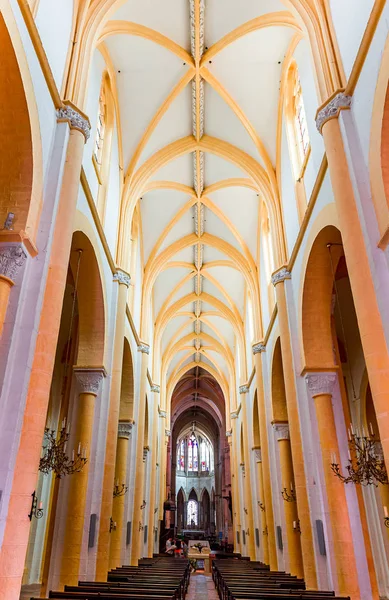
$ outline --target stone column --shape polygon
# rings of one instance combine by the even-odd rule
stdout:
[[[291,574],[300,577],[304,577],[300,537],[300,531],[298,515],[298,507],[296,501],[287,501],[283,499],[289,557],[289,569]],[[289,495],[292,495],[295,485],[291,449],[290,444],[289,425],[286,423],[273,423],[276,438],[278,442],[281,472],[281,482],[282,490],[286,489]],[[310,522],[305,525],[310,527]]]
[[[341,91],[329,98],[328,102],[317,112],[316,125],[323,136],[342,238],[343,245],[365,361],[375,409],[387,470],[389,470],[389,354],[370,265],[348,165],[338,118],[340,111],[350,109],[352,99]]]
[[[107,428],[104,472],[100,513],[100,521],[96,565],[96,581],[105,581],[107,576],[109,559],[113,558],[110,552],[110,544],[114,538],[110,532],[110,520],[113,510],[113,493],[116,457],[118,425],[120,405],[125,323],[126,319],[127,290],[130,284],[130,276],[119,269],[114,276],[114,281],[119,282],[118,291],[115,332],[111,379],[110,398]],[[114,554],[117,559],[117,547]]]
[[[158,461],[157,453],[158,439],[158,401],[160,390],[160,386],[153,384],[149,390],[152,392],[153,410],[152,435],[150,453],[151,458],[150,471],[150,494],[148,512],[149,516],[148,521],[148,539],[147,541],[148,557],[152,559],[154,548],[154,534],[155,518],[156,504],[156,493],[157,469],[156,464]]]
[[[264,493],[262,501],[265,507],[266,521],[266,529],[263,530],[263,535],[267,536],[269,557],[270,570],[277,570],[278,566],[275,536],[275,532],[271,482],[267,424],[263,383],[262,366],[261,354],[267,350],[263,344],[259,343],[253,346],[257,385],[257,394],[258,412],[261,446],[262,468]]]
[[[82,542],[88,484],[90,455],[93,431],[95,400],[99,390],[101,381],[105,375],[105,369],[101,368],[75,368],[75,375],[79,389],[79,395],[76,408],[74,445],[75,443],[75,453],[85,451],[88,460],[82,470],[71,475],[66,502],[67,508],[65,522],[59,585],[78,585]]]
[[[146,344],[140,343],[137,350],[142,353],[141,360],[141,365],[139,403],[136,432],[135,478],[134,483],[133,515],[132,522],[132,535],[130,559],[130,566],[138,566],[138,560],[142,557],[143,537],[142,524],[143,518],[142,509],[144,498],[144,476],[145,466],[143,461],[144,445],[144,435],[146,396],[148,357],[151,348]]]
[[[334,474],[331,469],[332,456],[340,457],[335,423],[332,404],[332,394],[338,374],[332,373],[313,373],[306,376],[308,389],[315,403],[316,412],[327,497],[332,534],[333,551],[338,582],[337,592],[341,595],[348,595],[354,600],[358,599],[360,595],[352,535],[344,485]]]
[[[260,448],[254,448],[257,467],[257,479],[258,489],[260,517],[262,536],[263,562],[268,565],[269,563],[269,555],[268,536],[267,527],[266,512],[264,498],[263,472],[262,463],[262,453]]]
[[[166,471],[167,451],[167,447],[164,441],[164,437],[163,433],[165,429],[165,422],[162,420],[166,420],[167,414],[165,410],[159,410],[159,438],[160,442],[159,449],[159,457],[160,473],[161,475],[160,480],[158,516],[159,521],[162,522],[164,517],[164,503],[167,496],[166,491]]]
[[[26,260],[27,255],[21,244],[16,243],[10,244],[0,245],[0,337],[2,333],[8,306],[10,292],[19,271],[23,266]]]
[[[272,281],[276,291],[283,368],[287,409],[290,434],[290,441],[296,487],[296,492],[300,521],[304,524],[301,535],[301,542],[305,580],[308,589],[317,589],[317,581],[315,555],[312,532],[310,509],[307,491],[304,459],[295,381],[295,375],[289,326],[289,319],[286,299],[285,280],[292,277],[284,266],[272,276]]]
[[[116,529],[112,530],[111,535],[109,569],[112,569],[122,565],[121,554],[123,535],[125,503],[125,494],[113,498],[112,509],[112,519],[116,524]],[[128,447],[132,428],[132,423],[128,421],[119,421],[118,425],[116,458],[115,479],[111,492],[112,496],[114,485],[117,484],[120,489],[123,484],[126,484],[127,476]],[[96,580],[100,579],[96,575]]]
[[[250,560],[256,561],[255,550],[254,530],[253,507],[252,501],[253,497],[252,490],[251,464],[250,459],[251,458],[248,431],[248,421],[246,405],[247,394],[249,393],[249,389],[247,385],[242,385],[239,389],[241,404],[243,431],[244,442],[245,462],[244,491],[244,497],[243,502],[245,510],[247,516],[245,520],[247,521],[246,538]]]
[[[237,553],[241,552],[242,541],[241,536],[241,513],[240,504],[239,477],[239,470],[237,456],[237,447],[238,442],[237,437],[237,427],[232,425],[231,435],[230,437],[231,443],[230,447],[231,461],[231,471],[232,493],[233,524],[234,538],[234,551]],[[236,413],[231,413],[231,419],[238,419]],[[237,532],[239,532],[240,542],[237,541]]]
[[[90,127],[88,119],[73,106],[67,105],[57,112],[58,120],[69,122],[70,132],[62,179],[61,190],[53,234],[47,278],[42,304],[34,357],[33,357],[18,452],[15,463],[13,481],[6,525],[0,559],[0,600],[18,600],[29,536],[30,522],[27,516],[30,508],[31,494],[35,490],[48,405],[64,296],[72,237],[75,212],[80,182],[80,174],[84,144],[89,137]]]

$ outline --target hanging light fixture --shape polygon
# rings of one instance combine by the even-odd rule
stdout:
[[[370,426],[370,434],[365,432],[363,427],[360,435],[358,429],[354,430],[352,423],[348,432],[348,463],[345,467],[348,475],[343,475],[335,453],[331,454],[331,468],[334,474],[345,484],[352,483],[367,486],[369,485],[388,484],[389,482],[380,442],[376,439],[371,423]],[[346,353],[348,359],[349,355],[347,341],[339,299],[338,289],[335,276],[335,272],[331,252],[331,247],[338,244],[327,244],[330,259],[333,281],[339,316]],[[352,371],[350,365],[350,377],[354,401],[357,401]]]
[[[63,418],[61,429],[58,435],[54,429],[46,428],[44,436],[43,455],[40,460],[39,467],[39,471],[45,474],[54,472],[58,478],[81,471],[87,462],[86,452],[86,448],[82,448],[80,442],[77,451],[72,451],[71,457],[66,454],[66,447],[70,436],[69,423],[66,427],[66,418]],[[64,392],[66,387],[70,357],[71,340],[77,295],[81,258],[83,250],[79,249],[74,291],[68,338],[66,348],[65,369],[63,391]]]

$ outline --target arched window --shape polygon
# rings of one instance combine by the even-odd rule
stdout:
[[[302,89],[298,69],[296,62],[293,59],[287,72],[285,95],[285,119],[289,148],[290,158],[296,183],[295,192],[300,223],[304,216],[307,203],[303,181],[305,171],[310,154],[310,143]]]
[[[185,442],[186,441],[182,440],[177,445],[177,469],[181,471],[185,471]]]
[[[188,471],[198,471],[198,444],[196,436],[192,433],[188,441]]]
[[[106,88],[104,80],[101,86],[99,99],[98,112],[96,132],[94,150],[94,157],[98,166],[101,167],[103,155],[104,141],[106,126],[106,115],[107,111],[106,98]]]
[[[197,526],[198,524],[198,502],[195,500],[189,500],[187,510],[187,525]]]

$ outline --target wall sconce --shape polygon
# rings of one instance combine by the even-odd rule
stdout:
[[[248,512],[247,508],[244,507],[244,510],[245,514],[248,514]]]
[[[384,523],[385,527],[389,528],[389,518],[388,511],[386,506],[383,507],[384,513]]]
[[[154,510],[154,514],[156,514],[158,512],[158,508],[157,506]]]
[[[260,501],[258,501],[258,505],[261,511],[265,511],[265,507],[263,503]]]
[[[146,507],[146,503],[147,504],[145,500],[143,500],[143,502],[141,506],[140,507],[141,511],[142,510]]]
[[[262,530],[263,535],[268,535],[268,530],[267,525],[263,531]]]
[[[287,488],[285,487],[281,493],[284,500],[284,501],[289,502],[295,502],[296,500],[296,496],[293,487],[292,482],[290,485],[290,495],[288,492]]]
[[[298,519],[297,521],[293,521],[293,530],[296,532],[301,534],[300,523],[300,522]]]
[[[30,521],[31,521],[33,516],[38,519],[40,519],[43,515],[43,504],[41,501],[38,508],[38,503],[35,491],[34,491],[31,496],[32,496],[32,501],[30,513],[28,515]]]
[[[116,530],[117,524],[115,521],[114,522],[111,516],[110,518],[110,525],[109,530],[110,534],[111,532]]]

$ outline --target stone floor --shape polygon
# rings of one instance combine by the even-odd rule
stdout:
[[[192,574],[190,580],[190,585],[188,591],[187,600],[218,600],[218,597],[211,575],[198,574]]]

